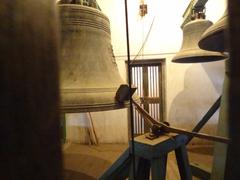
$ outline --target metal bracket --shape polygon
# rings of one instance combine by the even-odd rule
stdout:
[[[186,24],[191,21],[192,17],[193,10],[194,11],[203,11],[205,8],[205,4],[206,4],[208,0],[191,0],[191,1],[185,11],[183,15],[183,22],[181,26],[181,28],[183,28],[185,24]]]

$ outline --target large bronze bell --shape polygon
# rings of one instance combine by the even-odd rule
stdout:
[[[196,19],[186,24],[183,28],[183,40],[181,49],[175,56],[172,60],[173,62],[182,63],[191,63],[208,62],[221,60],[225,58],[225,56],[221,53],[217,52],[213,52],[200,49],[198,45],[199,40],[204,31],[212,25],[213,24],[209,21],[204,19]]]
[[[226,36],[226,32],[228,21],[228,14],[226,10],[224,14],[224,15],[214,24],[207,29],[203,34],[199,42],[199,46],[202,50],[203,49],[211,51],[217,51],[222,52],[226,51],[226,47],[227,47],[225,42]]]
[[[115,60],[111,43],[110,28],[109,19],[98,9],[77,4],[60,4],[59,7],[62,37],[60,57],[60,76],[61,98],[61,108],[63,112],[86,112],[108,110],[122,108],[123,106],[116,103],[115,96],[117,89],[123,82],[120,76]]]

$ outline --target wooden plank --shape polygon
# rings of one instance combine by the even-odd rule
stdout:
[[[138,156],[142,157],[149,160],[160,157],[162,154],[166,154],[171,151],[179,147],[185,143],[187,139],[187,137],[183,135],[169,134],[167,135],[163,135],[158,138],[151,140],[148,139],[143,135],[136,137],[134,143],[135,151],[135,155]],[[131,142],[130,145],[131,147]]]

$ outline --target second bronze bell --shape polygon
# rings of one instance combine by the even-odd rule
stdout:
[[[226,32],[228,24],[228,13],[229,12],[225,11],[223,16],[214,24],[207,29],[203,34],[199,42],[199,47],[206,50],[212,51],[216,51],[223,52],[227,51],[227,45],[226,41],[227,39]]]
[[[195,63],[208,62],[222,60],[226,57],[224,54],[218,52],[214,52],[203,50],[199,48],[198,43],[204,31],[212,25],[213,24],[209,21],[204,19],[196,19],[186,24],[183,28],[183,40],[181,50],[173,57],[172,61],[178,63]]]

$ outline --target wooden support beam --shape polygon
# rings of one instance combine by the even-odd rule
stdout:
[[[232,180],[239,179],[240,175],[239,165],[240,159],[240,145],[239,141],[240,137],[240,120],[239,122],[240,112],[239,108],[240,106],[240,62],[240,22],[239,24],[240,18],[240,1],[234,0],[228,0],[229,27],[229,44],[230,48],[229,75],[229,111],[225,113],[229,113],[229,135],[232,143],[228,147],[228,152],[226,164],[225,175],[224,179],[228,180]]]
[[[1,139],[0,152],[0,180],[62,180],[62,158],[60,136],[59,97],[58,60],[58,27],[55,3],[51,0],[31,1],[33,0],[16,0],[14,1],[1,1],[0,10],[0,21],[2,24],[0,27],[0,80],[1,84],[0,93],[0,112],[1,116],[0,125],[0,135]]]
[[[193,129],[192,132],[199,132],[202,128],[209,120],[215,112],[219,109],[221,100],[221,95],[211,107],[208,111],[203,117],[197,124]],[[189,138],[187,142],[187,144],[191,141],[194,136],[189,136]]]
[[[192,137],[196,137],[201,138],[207,140],[219,142],[224,143],[226,144],[230,142],[228,138],[217,136],[210,135],[202,133],[191,132],[184,129],[177,128],[175,127],[169,126],[161,122],[156,121],[155,119],[150,116],[148,112],[143,109],[138,103],[133,100],[133,103],[136,108],[150,125],[158,125],[160,129],[161,128],[163,132],[170,132],[179,134],[183,134]]]

